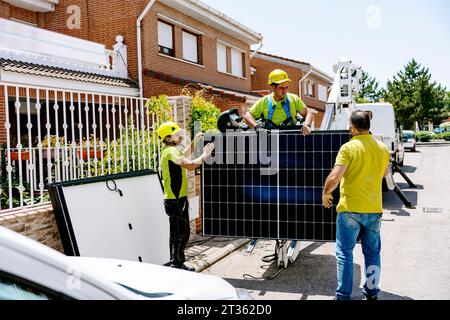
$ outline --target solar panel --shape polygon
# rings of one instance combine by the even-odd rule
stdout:
[[[127,173],[51,184],[49,189],[55,216],[65,253],[68,255],[122,259],[159,264],[165,264],[170,260],[169,253],[169,224],[167,216],[164,211],[162,187],[158,175],[148,170]]]
[[[323,185],[334,164],[335,159],[341,145],[349,141],[349,131],[318,131],[304,137],[298,130],[273,130],[269,132],[257,133],[253,131],[228,133],[223,135],[205,135],[205,143],[213,141],[216,147],[212,156],[202,167],[202,203],[203,235],[211,236],[241,237],[259,239],[278,239],[324,241],[335,241],[335,229],[336,211],[334,206],[330,209],[325,209],[322,205],[322,191]],[[338,203],[339,195],[338,189],[334,194],[334,203]]]

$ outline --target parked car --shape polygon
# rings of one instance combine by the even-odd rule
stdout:
[[[416,150],[416,141],[414,136],[414,132],[410,130],[403,130],[403,145],[405,149],[406,150],[410,150],[413,152],[417,151]]]
[[[237,289],[221,278],[152,264],[129,261],[99,258],[69,257],[31,239],[0,226],[0,299],[10,300],[84,299],[90,300],[131,299],[135,300],[150,299],[174,299],[178,300],[193,299],[229,300],[242,299],[249,299],[248,291],[244,289]]]

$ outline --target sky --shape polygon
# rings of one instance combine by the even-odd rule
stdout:
[[[218,10],[264,36],[262,52],[273,54],[310,63],[334,77],[332,66],[335,61],[342,57],[348,57],[380,82],[383,86],[414,57],[420,64],[429,68],[433,80],[445,86],[450,92],[450,1],[446,0],[309,0],[201,0],[206,4]]]

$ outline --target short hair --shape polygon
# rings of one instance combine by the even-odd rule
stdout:
[[[355,128],[359,131],[365,131],[370,130],[370,123],[371,117],[369,113],[365,111],[357,110],[352,113],[350,118],[351,122]]]

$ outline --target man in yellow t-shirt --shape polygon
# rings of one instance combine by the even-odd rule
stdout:
[[[268,74],[268,83],[271,87],[273,92],[270,94],[258,100],[249,110],[245,115],[244,119],[248,125],[252,128],[258,129],[257,119],[262,119],[264,123],[264,126],[294,126],[296,123],[296,117],[298,112],[306,119],[301,130],[304,135],[310,134],[311,130],[311,125],[313,121],[314,117],[313,113],[309,111],[304,103],[297,95],[288,93],[289,84],[292,82],[285,71],[277,69]]]
[[[337,207],[336,234],[336,250],[338,285],[335,298],[339,300],[347,300],[351,298],[353,283],[353,251],[359,235],[361,238],[361,243],[365,261],[365,272],[366,280],[362,291],[368,300],[377,299],[380,291],[378,287],[381,269],[380,257],[381,247],[380,230],[381,226],[382,206],[382,179],[389,171],[389,151],[383,143],[374,139],[370,132],[370,114],[364,111],[356,111],[351,114],[350,124],[352,139],[341,147],[337,156],[334,168],[327,178],[324,186],[322,199],[324,207],[328,208],[332,206],[332,193],[340,182],[340,200]]]

